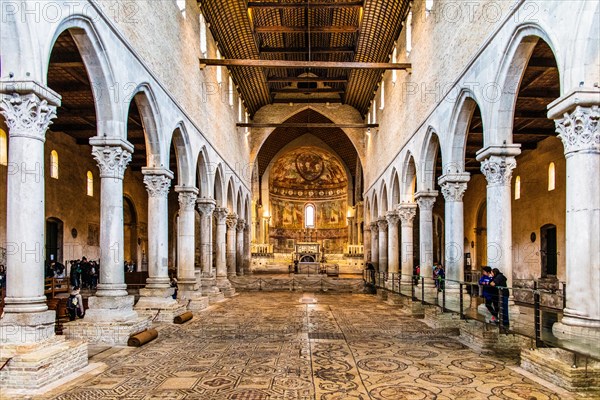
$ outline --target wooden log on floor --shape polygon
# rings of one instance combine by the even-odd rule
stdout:
[[[177,324],[182,324],[192,319],[193,318],[193,314],[190,310],[174,318],[174,323]]]
[[[159,333],[154,329],[149,329],[131,336],[128,341],[128,346],[135,347],[139,347],[157,338]]]

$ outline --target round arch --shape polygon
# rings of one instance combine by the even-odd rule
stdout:
[[[191,172],[192,170],[191,166],[192,164],[190,157],[191,157],[191,147],[189,141],[189,137],[184,123],[181,120],[172,131],[170,141],[175,150],[177,166],[178,184],[182,186],[194,186],[194,177]]]
[[[435,188],[436,162],[438,154],[441,150],[441,147],[439,137],[435,129],[429,126],[423,146],[422,154],[423,158],[420,165],[422,166],[421,178],[419,182],[416,183],[419,190],[432,190]]]
[[[223,192],[224,188],[224,182],[221,163],[217,167],[215,174],[213,193],[214,194],[214,198],[218,207],[225,207]]]
[[[125,113],[122,120],[127,122],[130,105],[134,100],[139,111],[142,123],[146,147],[147,167],[164,167],[168,166],[168,161],[161,150],[160,131],[162,131],[162,127],[159,121],[161,121],[159,112],[155,97],[151,88],[146,82],[136,87],[132,94],[128,107],[124,108]]]
[[[402,203],[414,203],[414,196],[416,189],[416,185],[417,173],[414,159],[413,155],[409,152],[407,152],[403,165],[402,180],[402,184],[400,193]]]
[[[479,103],[477,101],[475,95],[471,90],[463,88],[461,90],[456,102],[455,102],[448,130],[451,135],[451,143],[450,154],[443,166],[443,173],[447,174],[464,172],[465,168],[465,160],[467,139],[467,135],[472,116]],[[485,120],[482,120],[484,134],[486,130]]]

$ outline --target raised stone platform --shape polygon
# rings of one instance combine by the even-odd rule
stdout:
[[[209,304],[212,304],[223,301],[225,298],[225,297],[224,293],[219,291],[220,292],[216,292],[208,293],[208,298]]]
[[[178,291],[178,302],[184,306],[187,310],[194,311],[200,311],[206,309],[209,305],[209,297],[201,294],[201,292],[195,291]]]
[[[62,336],[55,336],[40,343],[18,345],[14,344],[8,345],[0,345],[0,366],[7,362],[5,367],[0,372],[0,398],[5,399],[11,398],[19,392],[38,389],[74,372],[88,365],[88,357],[87,342],[79,340],[67,340]]]
[[[521,367],[530,372],[569,391],[586,392],[593,398],[600,398],[600,362],[575,356],[574,354],[568,351],[555,348],[540,348],[536,349],[525,349],[521,351]]]
[[[238,277],[232,277],[230,280],[232,285],[238,292],[243,291],[325,291],[351,293],[365,293],[365,288],[364,281],[360,278],[345,278],[329,277],[325,275],[315,275],[313,276],[280,274],[282,275],[258,275]]]
[[[83,340],[93,344],[103,344],[111,346],[118,346],[116,345],[126,346],[130,336],[143,331],[151,327],[152,321],[147,317],[139,317],[125,321],[87,321],[85,319],[65,323],[63,330],[65,336],[70,339]]]

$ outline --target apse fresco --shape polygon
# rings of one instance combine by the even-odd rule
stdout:
[[[277,245],[290,242],[290,240],[305,241],[320,241],[327,240],[331,251],[341,250],[347,238],[347,225],[346,216],[347,210],[348,180],[345,169],[339,159],[335,155],[317,147],[305,146],[290,151],[279,157],[273,165],[270,174],[270,206],[272,221],[271,237]],[[304,211],[307,203],[313,204],[316,210],[315,217],[315,227],[310,234],[306,232],[304,224]]]

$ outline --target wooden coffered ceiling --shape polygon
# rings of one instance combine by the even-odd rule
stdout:
[[[355,1],[333,0],[295,0],[261,1],[232,0],[225,2],[218,0],[204,0],[198,3],[224,58],[233,61],[228,67],[251,115],[263,106],[274,103],[343,103],[353,106],[362,113],[366,114],[385,69],[379,68],[375,63],[388,63],[395,41],[399,35],[409,6],[409,0],[371,0]],[[250,64],[263,66],[246,66]]]

